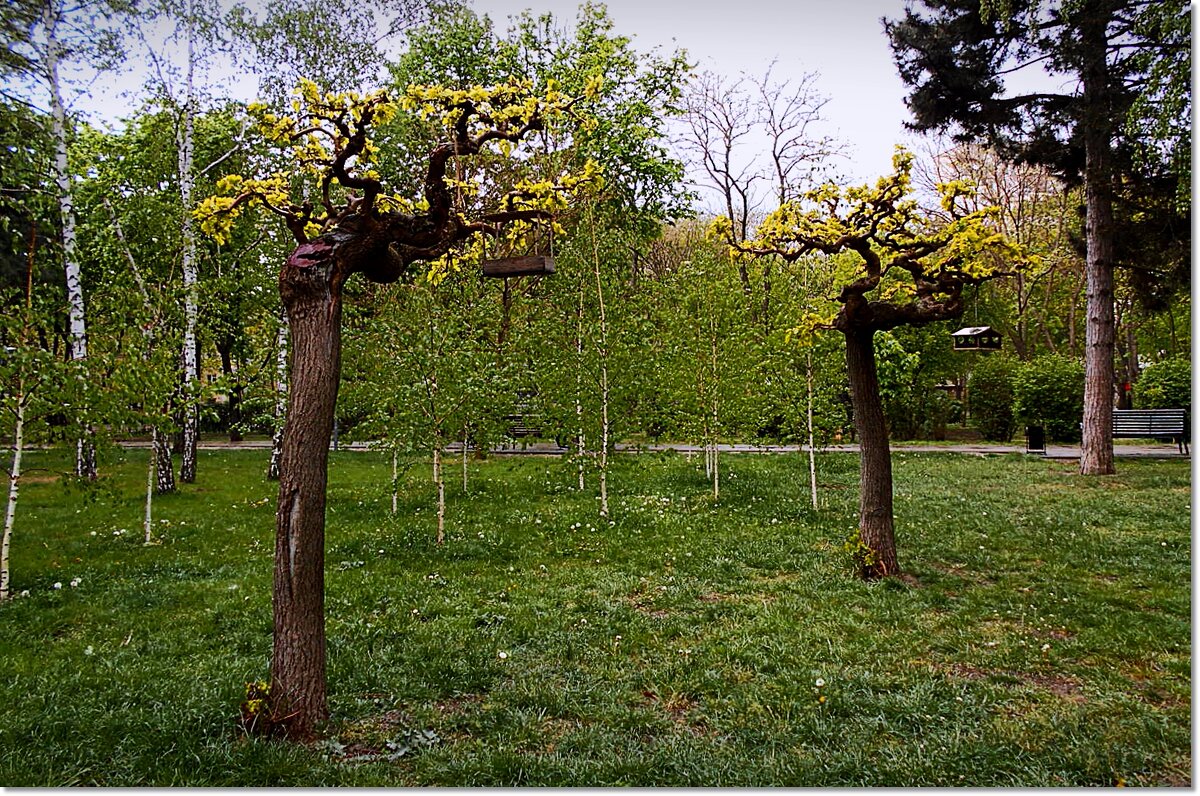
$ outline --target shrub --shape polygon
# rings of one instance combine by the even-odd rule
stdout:
[[[1016,423],[1014,412],[1014,381],[1016,368],[1013,360],[993,355],[980,357],[970,376],[968,387],[971,413],[983,438],[989,441],[1007,442],[1011,439]]]
[[[1044,427],[1047,437],[1059,441],[1079,441],[1084,399],[1084,369],[1081,363],[1073,359],[1057,355],[1049,355],[1036,358],[1017,367],[1013,382],[1014,396],[1013,410],[1018,422],[1023,425],[1039,425]]]
[[[1191,365],[1188,359],[1176,358],[1161,361],[1150,365],[1143,370],[1134,388],[1135,405],[1139,408],[1151,409],[1172,408],[1184,408],[1190,412],[1191,404]]]

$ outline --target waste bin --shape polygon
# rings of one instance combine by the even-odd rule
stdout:
[[[1045,437],[1045,431],[1043,427],[1039,425],[1032,425],[1025,428],[1027,444],[1027,453],[1046,454]]]

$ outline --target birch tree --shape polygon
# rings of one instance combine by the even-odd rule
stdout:
[[[76,443],[76,474],[84,478],[96,478],[96,457],[85,372],[88,349],[86,306],[76,235],[76,210],[68,152],[72,135],[71,86],[62,78],[64,68],[81,66],[102,72],[113,67],[120,57],[110,4],[101,0],[74,5],[58,0],[35,3],[23,0],[8,10],[6,30],[11,34],[20,31],[26,35],[8,44],[10,53],[3,63],[15,80],[9,85],[22,100],[45,109],[54,152],[50,170],[57,197],[60,220],[58,227],[67,291],[69,345],[72,358],[77,362],[83,405],[74,407],[83,429]]]

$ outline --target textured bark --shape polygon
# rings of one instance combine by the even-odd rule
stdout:
[[[269,480],[278,480],[280,476],[280,463],[284,422],[286,415],[288,388],[287,370],[288,364],[288,343],[289,339],[287,313],[282,311],[279,328],[276,337],[276,368],[275,391],[276,396],[275,417],[275,427],[272,437],[271,454],[266,475]]]
[[[888,431],[882,405],[873,346],[874,331],[869,329],[844,331],[846,343],[846,359],[855,424],[860,447],[860,509],[859,528],[861,543],[871,550],[871,559],[863,563],[861,575],[868,580],[899,573],[894,533],[893,504],[893,486]]]
[[[1110,117],[1107,86],[1109,81],[1105,52],[1107,37],[1103,15],[1080,26],[1085,52],[1090,54],[1082,70],[1084,101],[1089,111],[1083,127],[1085,154],[1086,256],[1085,398],[1084,403],[1080,471],[1083,475],[1101,475],[1115,473],[1111,433],[1113,401],[1115,329],[1113,268],[1115,259],[1111,157],[1112,122]]]
[[[55,150],[53,170],[61,221],[61,236],[69,312],[70,353],[73,360],[79,361],[87,359],[87,341],[84,297],[80,265],[77,254],[76,219],[68,160],[66,113],[59,77],[59,66],[63,49],[56,32],[59,20],[54,3],[46,3],[43,12],[43,20],[47,33],[45,62],[51,102],[51,129]],[[91,479],[97,477],[95,445],[91,428],[85,428],[76,443],[76,475]],[[82,393],[88,394],[85,382]]]
[[[152,440],[152,455],[155,459],[156,483],[155,489],[158,494],[169,494],[176,492],[176,486],[173,467],[172,454],[169,436],[154,429]]]
[[[274,641],[271,671],[271,721],[291,740],[314,738],[321,723],[328,719],[324,611],[324,546],[327,461],[340,375],[341,280],[335,276],[331,258],[301,267],[289,260],[280,275],[280,287],[291,329],[293,360],[287,419],[283,431],[276,532],[274,580]]]
[[[194,65],[194,10],[190,1],[185,10],[187,57],[184,106],[179,142],[178,164],[182,212],[182,267],[185,296],[185,326],[182,350],[182,361],[186,400],[183,405],[183,411],[180,480],[185,483],[194,483],[196,476],[198,421],[197,393],[199,385],[199,368],[197,338],[198,306],[197,290],[198,274],[195,256],[195,242],[192,194],[193,185]]]
[[[9,472],[9,484],[2,538],[0,538],[0,603],[10,598],[10,581],[9,554],[16,507],[18,499],[24,440],[25,409],[27,397],[24,391],[23,380],[18,389],[16,409],[12,463]]]

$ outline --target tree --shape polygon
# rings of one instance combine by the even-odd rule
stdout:
[[[65,363],[42,344],[53,336],[46,333],[51,324],[53,303],[35,302],[34,293],[36,263],[39,244],[35,226],[27,240],[25,284],[20,292],[5,290],[6,303],[21,307],[19,313],[0,317],[0,422],[5,431],[11,430],[13,444],[10,464],[7,469],[8,483],[6,506],[0,542],[0,603],[11,597],[9,558],[22,474],[22,456],[32,430],[45,426],[49,416],[61,410],[68,389],[67,382],[73,374],[69,372],[76,363]]]
[[[115,32],[107,25],[112,11],[107,2],[86,2],[78,6],[71,6],[59,0],[48,0],[43,3],[20,2],[4,13],[2,30],[10,34],[20,31],[24,34],[8,44],[12,54],[4,59],[3,64],[44,91],[49,107],[47,121],[54,147],[51,171],[56,188],[60,215],[59,232],[68,299],[71,358],[81,363],[87,360],[87,330],[84,294],[76,236],[76,213],[67,153],[72,130],[67,97],[61,71],[65,64],[87,63],[102,71],[113,66],[120,59]],[[91,424],[86,421],[82,425],[83,431],[77,441],[76,471],[79,476],[96,478],[96,454]],[[85,397],[83,406],[76,408],[85,415],[89,408]],[[82,366],[76,370],[86,380]]]
[[[913,156],[901,149],[894,158],[895,173],[880,179],[876,185],[841,189],[830,183],[807,192],[801,200],[787,202],[765,219],[751,240],[730,244],[735,256],[778,257],[789,264],[815,253],[838,256],[835,304],[828,315],[811,319],[800,326],[834,329],[843,334],[852,405],[860,447],[860,507],[855,556],[861,577],[870,579],[897,574],[900,570],[895,547],[889,433],[885,421],[875,354],[875,334],[904,326],[916,326],[961,317],[964,307],[963,288],[1001,276],[1021,252],[1003,236],[988,227],[995,208],[964,212],[959,201],[970,193],[969,186],[957,181],[940,186],[942,208],[950,220],[936,226],[909,196]]]
[[[566,116],[573,103],[551,83],[539,97],[527,85],[513,84],[465,90],[412,86],[398,104],[384,90],[367,94],[322,92],[314,82],[303,81],[288,116],[277,116],[260,105],[252,106],[264,135],[291,150],[302,174],[316,181],[308,200],[290,194],[290,174],[278,173],[257,178],[227,177],[220,186],[229,194],[208,198],[198,210],[203,230],[221,240],[235,218],[252,202],[281,217],[297,243],[281,270],[279,284],[292,335],[289,405],[283,437],[276,531],[274,595],[274,643],[267,727],[294,739],[311,738],[328,715],[326,696],[323,572],[327,459],[340,377],[342,294],[347,280],[359,272],[371,282],[390,283],[413,273],[416,263],[436,260],[473,235],[496,231],[501,224],[537,222],[562,202],[562,191],[594,176],[594,169],[553,182],[527,183],[495,200],[494,208],[463,218],[451,162],[495,147],[505,152],[528,135]],[[423,179],[423,196],[416,200],[387,193],[380,173],[375,170],[376,151],[370,132],[402,109],[441,121],[446,137],[429,153]]]
[[[1063,178],[1084,185],[1087,294],[1085,365],[1087,390],[1083,413],[1083,446],[1079,469],[1085,474],[1114,473],[1111,432],[1114,382],[1114,266],[1128,257],[1121,230],[1137,231],[1137,209],[1163,195],[1176,199],[1178,179],[1160,179],[1180,163],[1177,146],[1160,147],[1167,157],[1148,157],[1156,148],[1143,146],[1136,109],[1159,98],[1156,130],[1185,128],[1190,114],[1190,92],[1168,77],[1171,65],[1186,61],[1190,39],[1189,8],[1185,0],[1004,0],[923,0],[925,15],[910,7],[903,18],[884,22],[902,79],[913,89],[907,100],[917,130],[945,130],[955,126],[963,140],[986,140],[1011,158],[1047,165]],[[1073,78],[1074,91],[1035,90],[1006,97],[1005,76],[1038,69],[1058,78]],[[1186,246],[1176,246],[1175,262],[1186,260]],[[1169,225],[1183,234],[1186,226]]]

